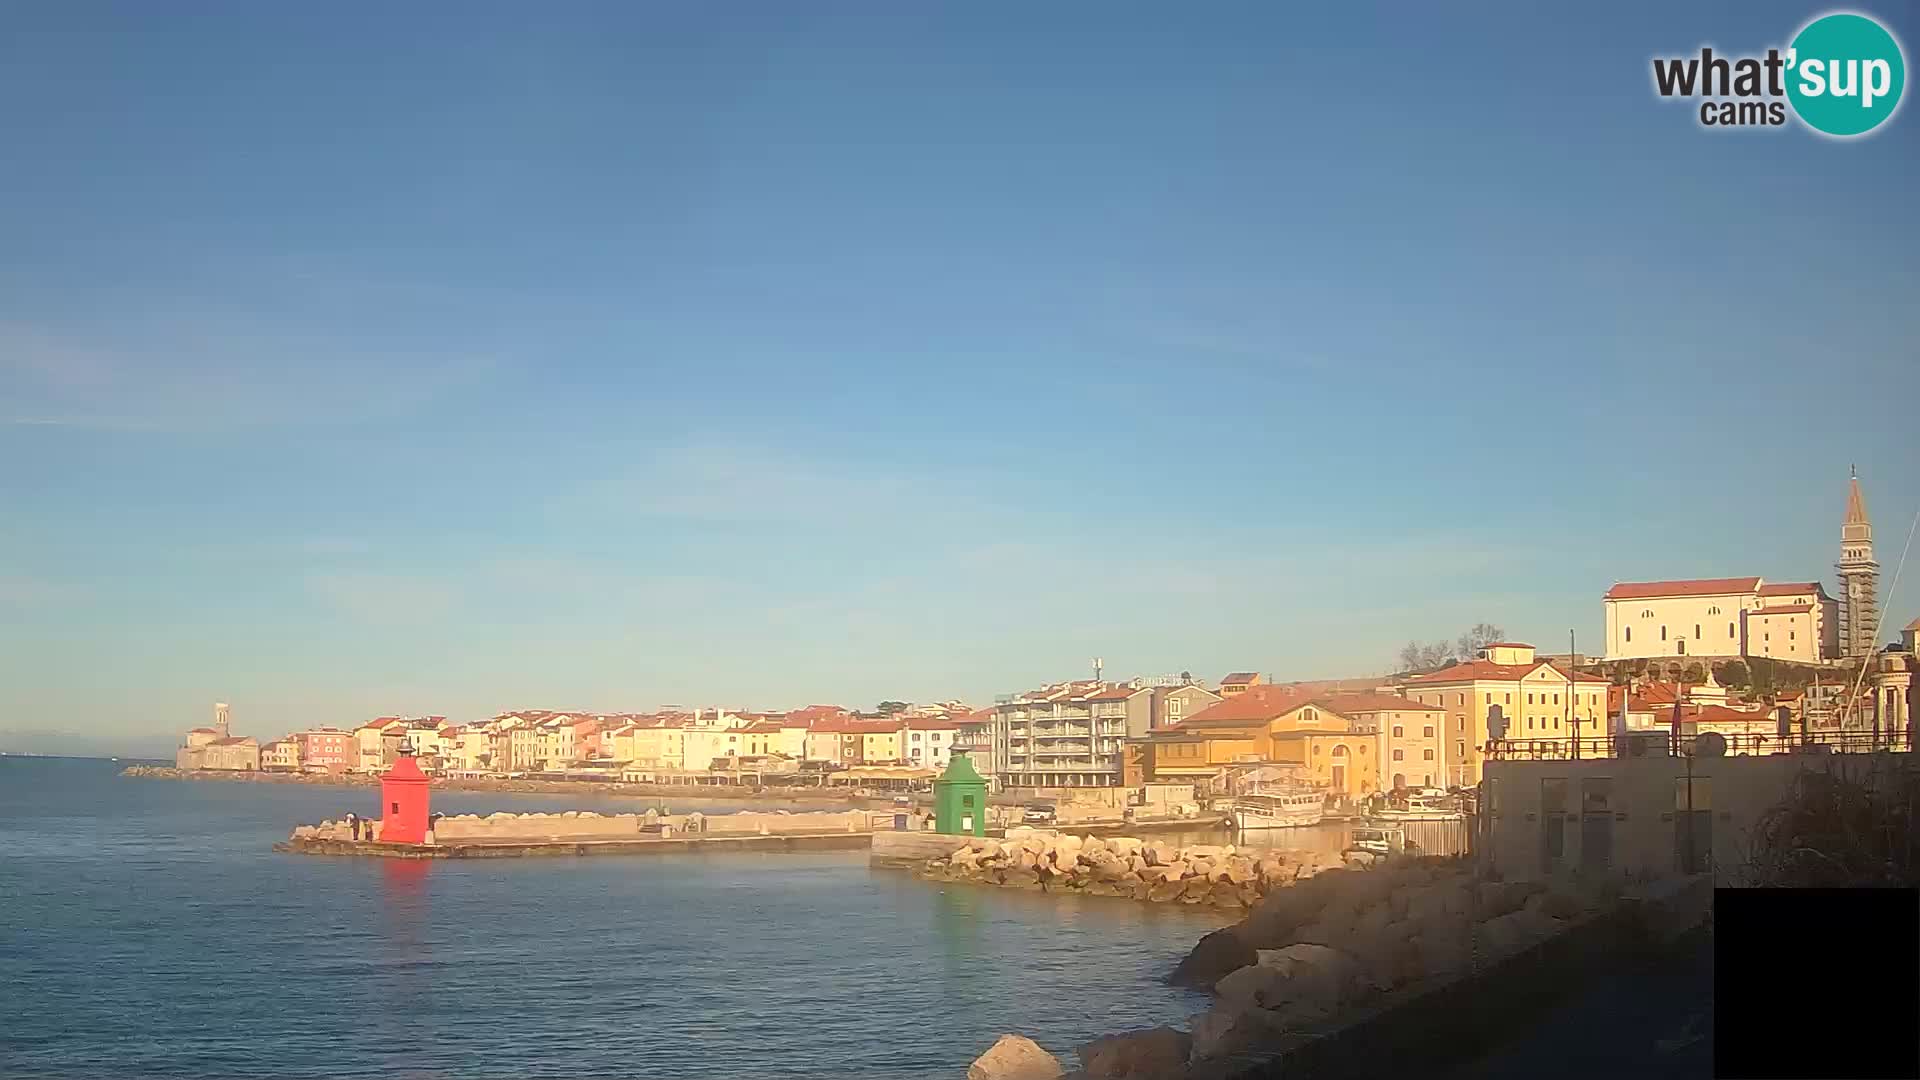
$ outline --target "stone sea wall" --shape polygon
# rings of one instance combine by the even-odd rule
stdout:
[[[1104,837],[1011,830],[1006,840],[972,839],[948,855],[927,858],[921,872],[927,879],[1054,891],[1164,903],[1203,905],[1229,910],[1242,910],[1256,905],[1270,893],[1316,875],[1338,861],[1304,850],[1247,849],[1229,845],[1184,846],[1126,836]]]
[[[863,832],[869,828],[870,814],[864,811],[785,813],[746,811],[718,815],[666,814],[650,809],[640,814],[603,814],[591,811],[570,811],[551,813],[495,813],[487,815],[450,815],[440,818],[435,827],[436,842],[634,839],[660,835],[663,826],[668,835],[744,836]],[[353,831],[343,821],[331,820],[295,828],[293,839],[351,840]],[[368,823],[362,822],[364,838]]]

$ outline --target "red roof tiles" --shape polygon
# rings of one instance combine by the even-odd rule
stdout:
[[[1616,583],[1605,595],[1604,599],[1615,600],[1720,595],[1754,592],[1759,586],[1761,579],[1757,577]]]
[[[1206,726],[1215,723],[1230,723],[1271,720],[1312,701],[1311,695],[1291,687],[1264,685],[1251,685],[1244,692],[1216,702],[1189,716],[1178,727]]]
[[[1497,681],[1518,681],[1541,667],[1548,667],[1565,677],[1567,673],[1557,665],[1547,661],[1537,661],[1521,664],[1498,664],[1488,660],[1476,660],[1452,665],[1439,671],[1409,678],[1407,682],[1411,684],[1449,684],[1476,680]],[[1603,683],[1609,681],[1602,677],[1576,672],[1571,676],[1574,682]]]
[[[1376,692],[1350,692],[1314,696],[1312,700],[1332,712],[1345,716],[1392,710],[1409,710],[1443,712],[1443,708],[1396,695]]]

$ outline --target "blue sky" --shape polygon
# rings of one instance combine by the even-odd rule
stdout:
[[[328,6],[69,4],[7,10],[0,51],[0,731],[69,730],[110,737],[177,731],[229,699],[240,730],[262,733],[399,711],[474,717],[513,706],[639,709],[666,702],[774,706],[989,695],[1083,672],[1096,654],[1113,674],[1261,669],[1296,678],[1380,671],[1405,639],[1447,637],[1482,619],[1544,644],[1598,637],[1601,592],[1616,579],[1744,574],[1830,579],[1849,463],[1859,462],[1889,573],[1920,495],[1914,413],[1920,260],[1912,187],[1920,140],[1911,105],[1872,138],[1839,144],[1799,131],[1703,132],[1688,106],[1652,97],[1649,56],[1779,46],[1817,9],[1791,6],[1380,6],[888,4],[577,5],[536,12],[522,5]],[[1876,10],[1913,50],[1911,7]],[[1920,611],[1908,579],[1891,617]]]

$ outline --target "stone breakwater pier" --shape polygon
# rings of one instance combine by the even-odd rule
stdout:
[[[1007,839],[946,838],[955,850],[926,858],[920,869],[923,878],[1117,898],[1158,903],[1178,903],[1238,911],[1253,907],[1272,891],[1284,888],[1343,862],[1310,851],[1246,848],[1229,845],[1180,846],[1134,837],[1104,837],[1010,830]]]
[[[652,854],[700,851],[859,850],[870,846],[878,821],[892,817],[865,811],[802,813],[744,812],[719,815],[663,814],[651,809],[639,814],[603,814],[591,811],[447,816],[436,818],[431,843],[390,843],[382,840],[380,820],[363,821],[358,835],[344,820],[297,826],[277,850],[304,854],[406,858],[473,858],[574,855]]]

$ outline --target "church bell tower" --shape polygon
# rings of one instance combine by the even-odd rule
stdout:
[[[1877,589],[1879,566],[1873,555],[1872,530],[1855,469],[1850,467],[1849,491],[1842,531],[1841,557],[1836,566],[1840,580],[1840,652],[1845,659],[1867,656],[1875,652],[1878,621]]]

